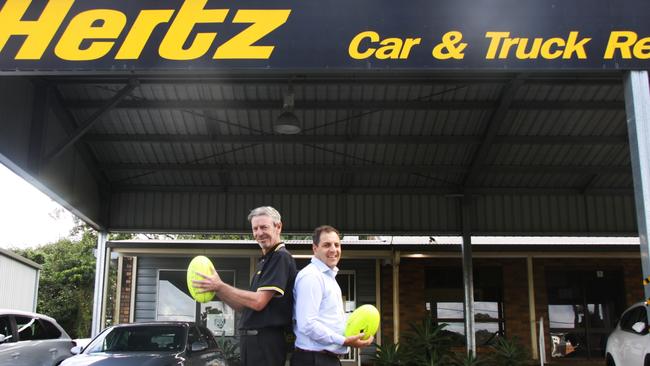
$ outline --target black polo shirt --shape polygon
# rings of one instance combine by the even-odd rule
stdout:
[[[240,324],[240,329],[257,329],[271,327],[291,327],[292,323],[293,301],[293,291],[294,283],[297,272],[295,261],[291,255],[286,249],[283,243],[279,243],[265,255],[258,260],[255,272],[251,282],[250,291],[270,290],[275,291],[276,295],[271,299],[265,308],[260,311],[255,311],[249,308],[243,308]]]

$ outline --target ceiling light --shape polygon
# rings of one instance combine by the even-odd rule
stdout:
[[[293,111],[294,105],[294,94],[291,85],[289,85],[289,91],[284,95],[282,112],[277,118],[273,126],[274,131],[279,134],[296,134],[301,132],[300,121]]]

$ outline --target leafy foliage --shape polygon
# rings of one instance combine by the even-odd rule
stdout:
[[[458,355],[451,359],[451,365],[456,366],[481,366],[486,365],[485,360],[478,357],[470,353],[463,356]]]
[[[231,366],[240,365],[240,354],[237,342],[233,342],[227,339],[223,336],[216,339],[217,345],[217,352],[220,357],[225,360],[227,365]]]
[[[529,357],[527,350],[516,337],[512,340],[497,336],[489,356],[474,356],[470,354],[454,354],[451,349],[452,339],[450,332],[445,329],[447,324],[435,324],[429,315],[420,324],[410,323],[411,330],[405,335],[403,345],[386,342],[382,345],[377,345],[375,355],[372,360],[376,366],[496,366],[517,366],[532,365],[532,361]]]
[[[376,345],[376,351],[375,355],[372,360],[376,366],[398,366],[406,364],[405,355],[404,349],[400,347],[399,343],[395,343],[389,342],[384,341],[382,345]]]
[[[435,324],[430,316],[422,320],[421,324],[410,324],[412,330],[405,336],[406,340],[408,359],[408,364],[416,366],[431,366],[446,365],[450,362],[452,355],[450,344],[450,337],[444,329],[448,324]]]
[[[493,352],[490,359],[492,365],[505,366],[522,366],[531,364],[531,360],[526,349],[522,346],[517,338],[510,339],[499,337],[492,346]]]
[[[90,230],[82,230],[80,240],[63,239],[40,247],[14,250],[20,255],[36,262],[43,266],[40,276],[38,298],[37,311],[48,315],[56,319],[73,338],[86,337],[90,335],[95,268],[95,258],[92,252],[96,245],[96,234]]]

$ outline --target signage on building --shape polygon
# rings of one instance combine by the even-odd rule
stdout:
[[[577,0],[565,1],[543,0],[333,0],[323,1],[301,0],[52,0],[0,0],[0,71],[151,70],[232,70],[236,69],[349,70],[373,69],[424,70],[582,69],[587,70],[620,69],[650,69],[650,2],[646,0]]]

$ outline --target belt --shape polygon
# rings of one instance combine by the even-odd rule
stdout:
[[[312,353],[322,354],[338,358],[340,358],[345,355],[343,354],[339,354],[326,350],[307,350],[296,347],[294,347],[295,352]]]
[[[280,327],[265,327],[267,328],[251,329],[239,329],[239,335],[252,336],[256,336],[262,333],[275,331],[276,332],[284,332],[284,328]]]

